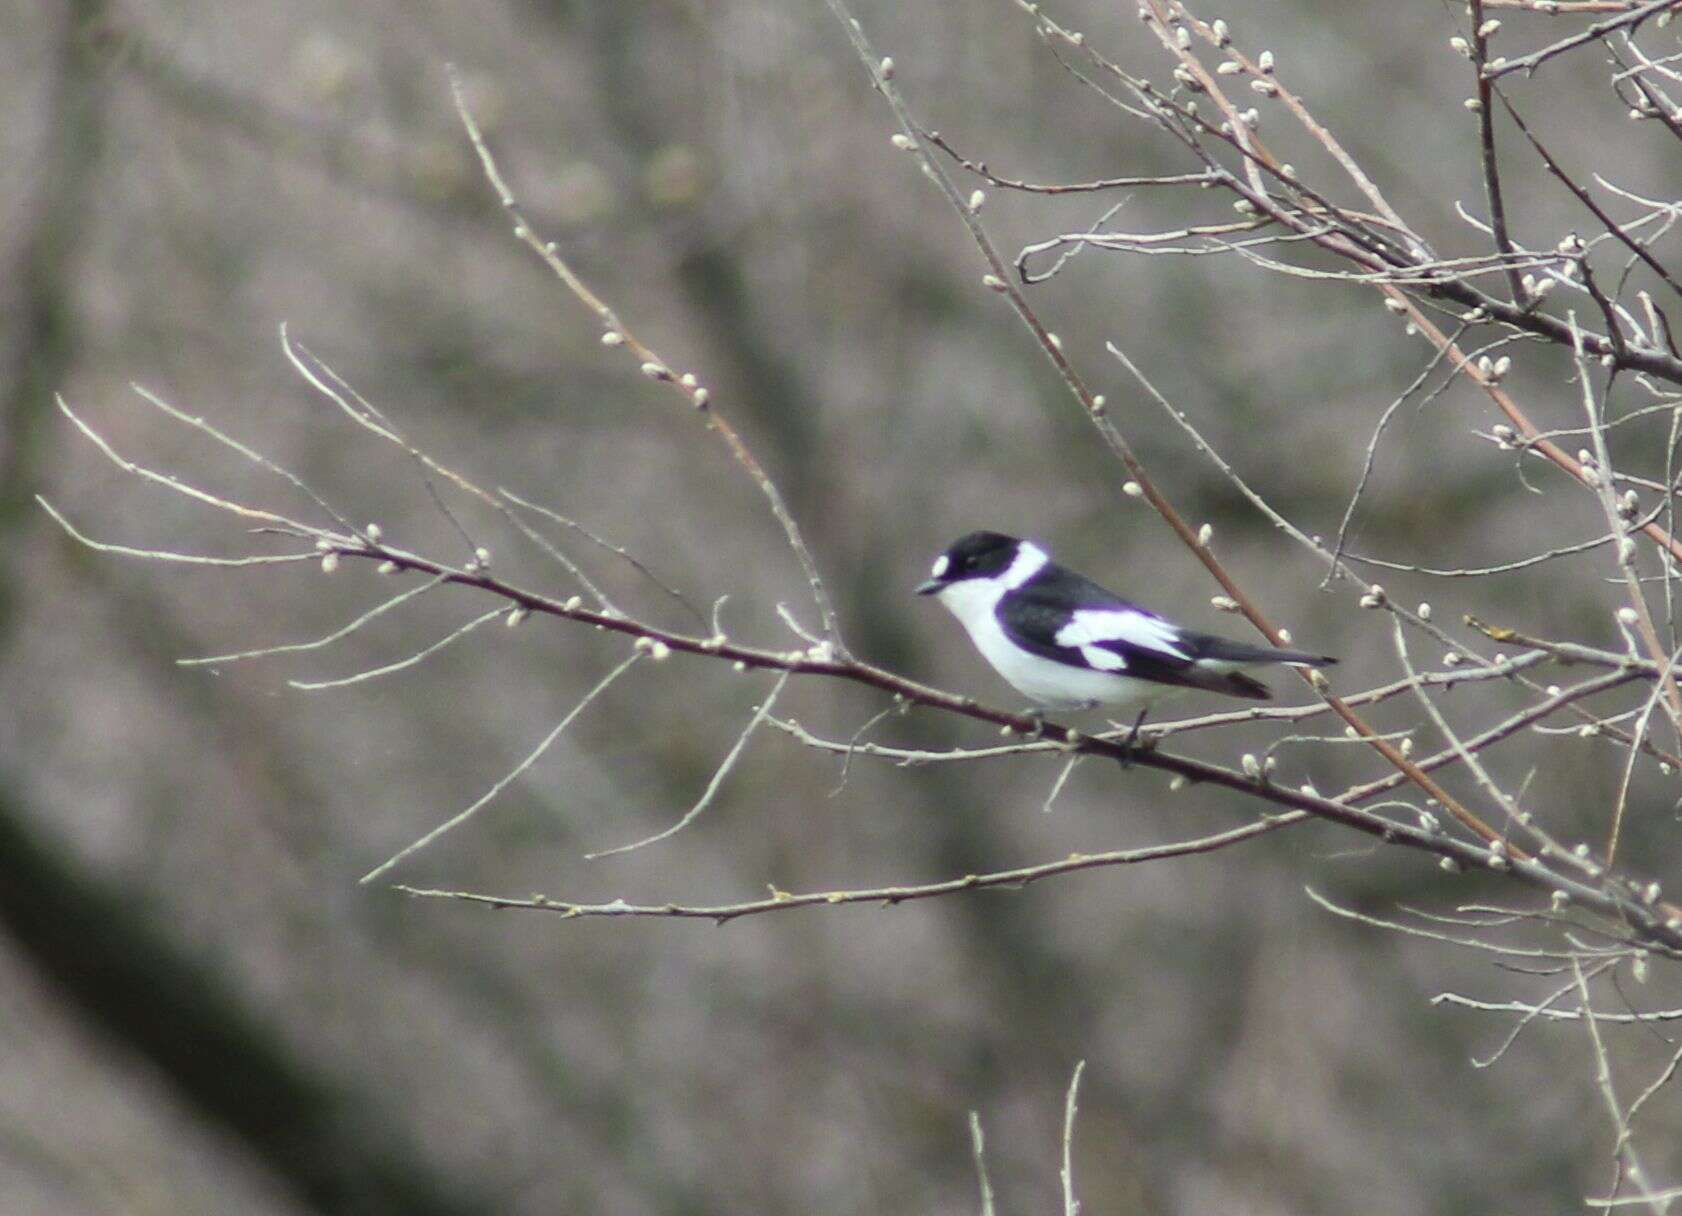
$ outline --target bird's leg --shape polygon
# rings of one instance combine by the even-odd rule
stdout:
[[[1032,720],[1034,725],[1028,737],[1034,740],[1043,739],[1045,734],[1045,717],[1044,710],[1037,706],[1030,706],[1023,712],[1025,716]]]
[[[1132,768],[1134,755],[1140,750],[1140,731],[1148,711],[1148,707],[1140,710],[1132,726],[1124,738],[1120,740],[1120,745],[1126,753],[1118,758],[1118,762],[1124,770]]]

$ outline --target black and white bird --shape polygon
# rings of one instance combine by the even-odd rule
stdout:
[[[1056,710],[1121,709],[1144,711],[1158,700],[1193,688],[1254,700],[1271,699],[1271,691],[1243,669],[1267,664],[1318,667],[1336,662],[1335,658],[1279,648],[1260,647],[1183,628],[1054,563],[1047,552],[1031,542],[993,532],[977,531],[958,539],[935,560],[930,578],[917,588],[918,594],[933,595],[959,620],[984,658],[1012,686],[1039,707]]]

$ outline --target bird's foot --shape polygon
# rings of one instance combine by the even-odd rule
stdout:
[[[1132,767],[1136,756],[1154,750],[1156,743],[1155,737],[1142,735],[1141,730],[1147,712],[1142,710],[1126,733],[1118,742],[1124,750],[1124,754],[1116,758],[1124,771]]]

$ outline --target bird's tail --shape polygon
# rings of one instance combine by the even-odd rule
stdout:
[[[1320,667],[1337,664],[1338,658],[1282,648],[1256,646],[1214,636],[1205,635],[1199,639],[1196,660],[1243,665],[1276,663],[1295,666]]]

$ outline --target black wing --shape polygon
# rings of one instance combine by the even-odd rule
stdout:
[[[1044,586],[1032,581],[1003,598],[995,614],[1003,631],[1013,643],[1038,656],[1080,668],[1106,671],[1164,685],[1203,689],[1251,699],[1270,699],[1268,687],[1242,673],[1212,670],[1199,664],[1199,659],[1245,662],[1250,658],[1212,652],[1223,639],[1184,632],[1170,622],[1079,577],[1066,574],[1055,582]]]

